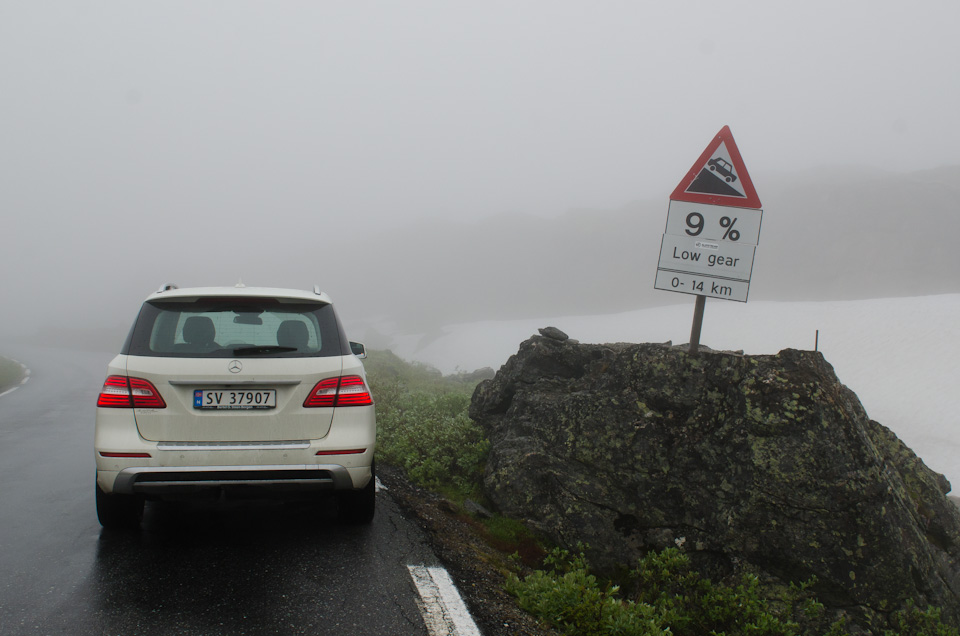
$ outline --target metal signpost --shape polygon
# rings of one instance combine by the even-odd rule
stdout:
[[[706,297],[747,302],[755,252],[759,239],[762,214],[761,204],[729,128],[725,126],[708,146],[671,195],[666,226],[662,241],[655,285],[656,289],[697,295],[690,344],[690,354],[697,354]]]

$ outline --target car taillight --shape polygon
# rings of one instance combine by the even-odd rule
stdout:
[[[152,383],[144,379],[113,375],[107,378],[98,397],[97,406],[111,408],[165,408],[166,404]]]
[[[341,377],[336,406],[365,406],[373,404],[371,396],[362,378],[354,375]]]
[[[317,383],[303,403],[304,407],[368,406],[373,404],[372,398],[361,376],[353,375],[336,378],[328,378]]]

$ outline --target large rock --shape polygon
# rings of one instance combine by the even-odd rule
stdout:
[[[960,513],[946,495],[951,487],[944,477],[928,469],[889,429],[869,419],[857,396],[838,380],[832,368],[818,352],[785,350],[776,355],[754,356],[704,351],[696,358],[680,348],[651,344],[589,345],[537,336],[525,341],[494,378],[478,385],[469,414],[486,429],[492,443],[485,480],[488,496],[504,513],[523,520],[563,547],[587,542],[592,563],[606,572],[633,567],[644,552],[680,545],[703,570],[719,578],[745,565],[784,582],[817,578],[816,592],[827,607],[848,609],[862,625],[870,625],[907,599],[944,608],[945,619],[955,624],[960,613]]]

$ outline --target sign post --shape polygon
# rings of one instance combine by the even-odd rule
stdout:
[[[666,226],[662,240],[655,285],[656,289],[697,295],[690,341],[690,354],[697,354],[706,297],[747,302],[755,252],[759,240],[762,212],[760,201],[729,128],[725,126],[710,143],[671,195]]]
[[[698,353],[706,296],[702,295],[697,295],[689,345],[689,353],[694,356]]]

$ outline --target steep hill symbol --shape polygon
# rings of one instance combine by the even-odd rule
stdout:
[[[692,193],[709,194],[735,197],[746,198],[744,194],[727,183],[723,177],[715,173],[704,167],[685,190],[685,192]]]

